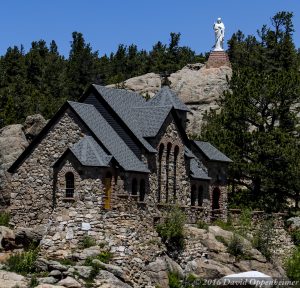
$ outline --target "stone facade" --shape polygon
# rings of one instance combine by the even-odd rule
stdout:
[[[194,153],[210,178],[193,178],[191,174],[190,159],[187,155],[187,146],[192,146],[185,133],[186,112],[170,110],[156,136],[146,140],[158,153],[150,153],[144,148],[140,148],[138,158],[150,172],[127,171],[113,159],[107,165],[99,166],[84,165],[74,153],[71,147],[88,137],[94,137],[94,133],[82,119],[72,106],[66,106],[65,110],[61,110],[45,128],[38,141],[34,140],[25,152],[25,156],[12,173],[11,213],[12,217],[11,224],[15,226],[27,226],[32,227],[42,225],[47,228],[42,243],[42,250],[50,257],[69,257],[85,236],[91,236],[99,243],[105,242],[114,254],[115,264],[130,263],[126,258],[137,259],[129,268],[137,275],[140,268],[155,260],[155,257],[166,251],[156,233],[154,224],[162,219],[171,206],[178,205],[186,215],[188,223],[195,224],[199,220],[209,222],[215,217],[227,218],[226,163],[208,161],[196,148],[188,147]],[[141,273],[140,279],[136,279],[136,283],[148,281],[146,273]],[[150,251],[157,251],[157,255],[149,252],[147,247],[151,247]],[[135,245],[135,240],[145,245]]]

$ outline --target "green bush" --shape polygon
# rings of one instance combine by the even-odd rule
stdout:
[[[208,230],[209,225],[205,222],[200,220],[198,221],[197,222],[197,226],[199,229],[203,229]]]
[[[164,221],[164,222],[157,225],[157,231],[160,236],[165,244],[167,248],[168,252],[170,256],[176,258],[180,252],[184,249],[184,226],[186,218],[184,214],[179,207],[175,206],[168,212]]]
[[[274,236],[274,231],[273,226],[274,228],[274,223],[273,219],[269,219],[262,222],[260,229],[256,230],[252,241],[253,246],[258,250],[265,256],[267,260],[270,260],[272,256],[273,241],[275,234]]]
[[[224,237],[219,235],[216,235],[215,237],[217,241],[221,242],[222,243],[226,246],[228,246],[228,244]]]
[[[74,266],[76,265],[76,262],[70,259],[66,258],[62,259],[58,259],[57,261],[63,265]]]
[[[291,231],[291,237],[293,241],[296,246],[300,246],[300,230],[298,229],[296,230]]]
[[[7,226],[8,228],[10,219],[10,214],[5,212],[1,212],[3,213],[0,213],[0,226]]]
[[[35,272],[35,262],[37,258],[38,254],[38,249],[33,249],[35,250],[30,250],[12,255],[7,261],[7,266],[9,271],[11,271],[22,274],[31,273]]]
[[[231,222],[225,222],[219,219],[218,219],[214,221],[213,224],[214,226],[218,226],[224,230],[230,231],[234,231],[234,227],[233,227]]]
[[[180,279],[178,274],[177,273],[169,272],[168,275],[169,283],[169,287],[172,288],[180,288],[182,287]]]
[[[81,248],[88,248],[94,246],[96,246],[96,240],[90,236],[85,236],[80,242],[79,244]]]
[[[29,285],[30,288],[33,288],[39,285],[39,283],[36,277],[37,276],[33,276],[30,280]]]
[[[234,256],[238,257],[242,257],[245,255],[245,251],[241,237],[236,234],[233,234],[233,235],[229,241],[227,245],[227,252]]]
[[[93,266],[92,260],[97,259],[102,262],[105,263],[109,263],[111,260],[113,256],[114,255],[110,252],[108,251],[104,251],[102,252],[98,255],[93,257],[91,256],[86,258],[84,265],[87,266]]]
[[[300,247],[297,247],[290,258],[287,260],[285,268],[286,268],[286,273],[289,279],[295,281],[300,281],[300,268],[299,270],[300,264]]]

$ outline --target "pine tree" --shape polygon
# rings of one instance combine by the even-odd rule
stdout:
[[[207,121],[203,128],[202,137],[210,141],[230,156],[234,161],[230,173],[231,181],[247,189],[251,192],[253,202],[260,208],[274,210],[282,209],[286,203],[288,198],[292,198],[298,201],[299,182],[300,170],[299,156],[300,148],[298,126],[299,122],[297,105],[300,100],[300,77],[295,65],[296,55],[291,35],[291,13],[282,12],[276,14],[272,20],[281,25],[275,25],[275,30],[264,26],[260,44],[252,40],[252,47],[248,46],[248,41],[239,33],[234,35],[230,42],[231,56],[234,61],[233,75],[230,84],[230,90],[226,92],[220,101],[221,109],[220,113],[213,112],[206,116]],[[255,54],[250,53],[261,49],[262,55],[254,59]],[[243,49],[238,53],[236,52],[239,46]],[[275,42],[273,35],[278,35]],[[285,31],[282,35],[277,31]],[[254,63],[261,63],[256,67]]]

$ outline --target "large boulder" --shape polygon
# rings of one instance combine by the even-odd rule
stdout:
[[[28,145],[28,143],[22,129],[23,126],[20,124],[13,124],[15,125],[10,125],[0,129],[0,207],[5,207],[9,205],[10,201],[10,184],[11,186],[10,176],[7,170],[24,150]]]
[[[21,245],[20,244],[25,247],[33,246],[37,246],[40,242],[42,239],[45,232],[46,227],[40,226],[42,227],[30,228],[18,227],[15,233],[15,241],[17,245]]]
[[[104,270],[100,270],[99,273],[94,280],[95,284],[97,288],[130,288],[133,287],[123,282],[119,279],[113,274],[109,272]]]
[[[81,288],[82,286],[78,281],[73,278],[69,276],[64,279],[58,282],[57,284],[63,286],[67,288]]]
[[[213,278],[217,279],[230,274],[233,274],[233,271],[226,266],[220,263],[213,260],[201,259],[195,259],[195,260],[188,262],[185,268],[185,273],[188,274],[193,274],[199,277],[204,278]]]
[[[4,226],[0,226],[0,249],[10,250],[16,246],[15,243],[15,235],[13,230],[9,229],[9,228]]]
[[[170,87],[172,89],[177,93],[179,97],[191,110],[192,114],[188,114],[188,131],[197,134],[200,132],[200,124],[203,118],[205,111],[209,111],[211,109],[218,109],[217,101],[222,95],[224,91],[228,89],[228,79],[230,79],[232,75],[232,69],[227,66],[222,66],[218,68],[206,68],[205,64],[197,63],[195,64],[189,64],[176,72],[170,75],[169,80],[171,82]],[[161,80],[159,74],[151,73],[147,73],[147,74],[131,78],[125,81],[122,85],[125,89],[131,90],[141,94],[153,97],[155,93],[159,91],[161,87]],[[116,85],[108,85],[111,87],[116,87]]]
[[[168,267],[165,260],[162,258],[158,258],[153,262],[149,263],[145,268],[147,274],[150,278],[153,284],[155,284],[162,288],[168,288],[169,286],[168,271]]]
[[[15,287],[22,288],[27,288],[28,286],[28,280],[23,276],[12,272],[4,271],[0,270],[0,288],[17,288]]]
[[[47,122],[42,115],[38,114],[36,114],[34,115],[28,116],[25,121],[23,127],[24,133],[29,142],[30,141],[34,138],[34,137],[38,135],[39,132],[43,129]]]

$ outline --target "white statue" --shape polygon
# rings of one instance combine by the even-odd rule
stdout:
[[[213,51],[223,51],[224,38],[225,32],[225,27],[221,20],[221,18],[219,18],[218,17],[217,22],[214,23],[213,27],[215,34],[215,43]]]

